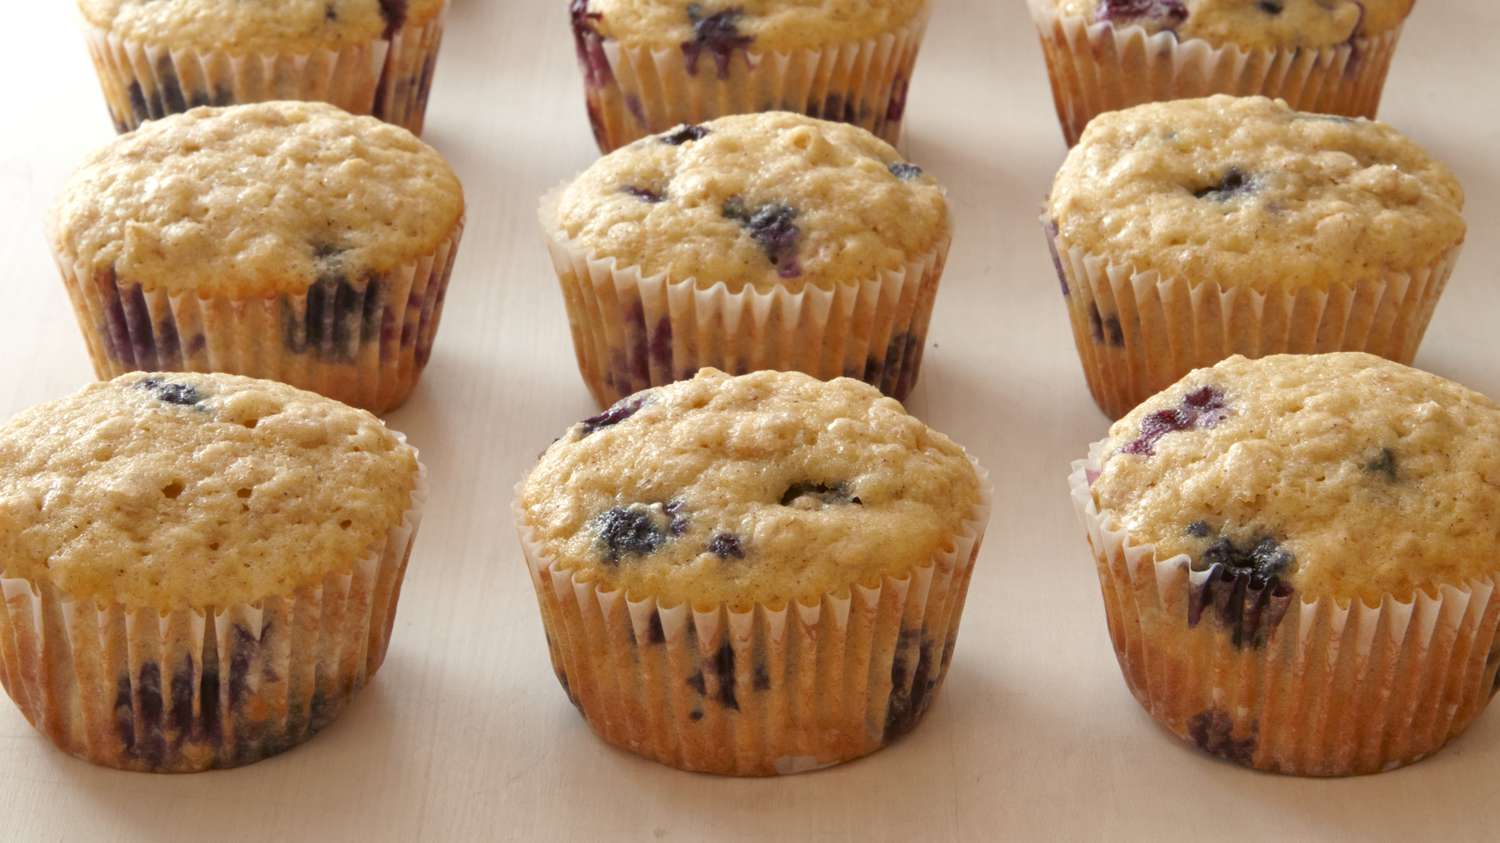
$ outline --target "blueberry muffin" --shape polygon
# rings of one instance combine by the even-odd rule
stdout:
[[[908,395],[916,379],[931,311],[952,234],[944,191],[933,178],[862,128],[773,111],[677,127],[605,156],[561,190],[544,198],[540,216],[564,294],[581,372],[602,407],[645,387],[693,376],[704,365],[739,373],[763,369],[798,370],[826,379],[843,375],[866,380],[899,399]]]
[[[1500,655],[1500,485],[1500,406],[1453,382],[1361,352],[1231,359],[1192,373],[1118,422],[1075,470],[1072,490],[1096,558],[1113,642],[1129,688],[1155,719],[1210,754],[1262,770],[1317,776],[1375,773],[1417,761],[1463,732],[1494,694]]]
[[[251,763],[299,744],[334,719],[384,659],[402,578],[427,490],[416,452],[372,415],[282,384],[228,375],[136,372],[28,410],[0,427],[0,678],[28,720],[66,752],[100,765],[140,771],[186,772]]]
[[[441,38],[446,0],[127,0],[77,0],[85,25],[91,53],[116,130],[125,133],[148,121],[203,105],[223,106],[272,100],[322,100],[357,114],[371,114],[420,134]]]
[[[1044,219],[1088,384],[1098,404],[1115,418],[1193,369],[1238,353],[1252,357],[1281,352],[1368,351],[1405,364],[1413,359],[1464,240],[1463,192],[1450,170],[1392,128],[1377,122],[1296,112],[1279,100],[1220,97],[1155,103],[1102,115],[1092,123],[1056,176]]]
[[[989,512],[988,480],[962,449],[871,387],[848,378],[822,382],[799,373],[760,372],[736,377],[708,368],[690,380],[643,392],[567,430],[517,488],[516,517],[558,680],[594,730],[609,743],[680,769],[735,775],[787,774],[827,766],[871,753],[914,727],[931,704],[953,654],[960,612]]]
[[[404,402],[428,360],[464,218],[464,196],[458,180],[440,155],[405,129],[319,103],[271,102],[225,108],[201,108],[162,119],[117,139],[89,159],[69,180],[53,212],[50,241],[100,378],[132,370],[221,371],[282,380],[381,413]]]
[[[900,139],[910,80],[930,10],[928,0],[572,0],[569,9],[590,122],[600,149],[606,153],[641,137],[730,114],[785,110],[857,125],[895,144]]]
[[[1074,144],[1094,115],[1148,102],[1222,94],[1282,97],[1300,110],[1374,118],[1404,20],[1412,12],[1413,0],[1028,0],[1040,33],[1057,111],[1067,143]]]

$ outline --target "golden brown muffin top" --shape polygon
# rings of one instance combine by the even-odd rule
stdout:
[[[1201,38],[1215,45],[1236,45],[1246,48],[1277,49],[1330,47],[1358,37],[1379,35],[1400,26],[1411,11],[1414,0],[1031,0],[1064,15],[1081,16],[1092,22],[1106,22],[1116,26],[1140,26],[1150,32],[1171,32],[1181,39]]]
[[[1342,603],[1357,597],[1374,606],[1388,594],[1400,599],[1500,573],[1500,407],[1481,395],[1443,378],[1359,352],[1321,355],[1279,355],[1252,361],[1237,356],[1190,374],[1116,423],[1101,450],[1102,465],[1090,491],[1102,512],[1140,542],[1154,545],[1158,560],[1185,553],[1198,571],[1218,560],[1262,578],[1279,577],[1309,600],[1331,596]]]
[[[1268,290],[1349,284],[1391,273],[1423,270],[1464,239],[1463,192],[1450,170],[1395,130],[1383,123],[1295,112],[1279,99],[1219,97],[1153,103],[1100,115],[1091,122],[1057,174],[1045,213],[1057,224],[1063,248],[1078,247],[1118,264],[1192,282]]]
[[[113,271],[120,279],[154,289],[249,294],[299,293],[329,274],[357,277],[382,274],[435,251],[465,213],[462,187],[442,156],[406,129],[315,102],[265,102],[224,108],[199,108],[151,122],[118,138],[90,158],[69,180],[53,212],[53,236],[59,255],[82,263],[83,275]]]
[[[949,235],[950,225],[944,189],[889,145],[861,128],[783,112],[731,116],[641,139],[598,160],[563,190],[555,205],[544,203],[542,223],[589,254],[639,268],[645,276],[666,273],[671,281],[692,278],[703,288],[722,282],[731,289],[820,286],[874,279],[936,249]]]
[[[233,54],[256,53],[306,53],[318,48],[331,49],[376,40],[406,24],[422,24],[443,10],[444,0],[235,0],[77,0],[80,9],[88,23],[124,40],[176,48],[217,49]]]
[[[725,54],[737,49],[780,52],[866,39],[901,28],[927,13],[929,0],[573,0],[574,22],[587,22],[600,35],[635,46]]]
[[[800,373],[763,371],[737,377],[706,368],[693,379],[638,393],[598,416],[576,425],[548,449],[518,491],[525,527],[533,531],[547,557],[584,579],[668,604],[782,605],[906,574],[949,547],[981,501],[980,478],[963,450],[866,384],[849,379],[822,382]]]
[[[419,470],[415,451],[372,414],[277,382],[221,374],[131,373],[23,412],[0,427],[0,574],[50,584],[69,597],[165,611],[245,604],[317,583],[327,574],[346,571],[381,547],[410,506]]]

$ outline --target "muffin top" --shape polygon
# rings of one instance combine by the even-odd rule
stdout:
[[[49,582],[70,597],[165,611],[249,603],[318,582],[326,574],[345,571],[378,548],[409,507],[419,471],[415,451],[370,413],[276,382],[220,374],[136,373],[92,385],[71,396],[26,410],[0,427],[0,565],[6,577]]]
[[[662,135],[645,137],[598,160],[563,190],[555,208],[544,206],[543,222],[591,254],[640,268],[644,275],[666,274],[673,280],[694,278],[702,288],[721,282],[731,289],[818,286],[873,279],[935,249],[949,234],[948,208],[942,187],[886,143],[859,127],[782,112],[727,116],[699,126],[681,126]]]
[[[1100,115],[1090,123],[1058,173],[1045,211],[1060,231],[1060,245],[1104,256],[1112,262],[1191,281],[1268,290],[1347,284],[1388,273],[1425,269],[1464,238],[1463,193],[1450,170],[1390,127],[1377,122],[1296,112],[1279,99],[1219,97],[1154,103]]]
[[[1120,26],[1140,26],[1151,32],[1173,32],[1179,39],[1199,38],[1216,45],[1237,45],[1247,48],[1316,48],[1341,44],[1357,37],[1378,35],[1398,27],[1410,13],[1415,0],[1031,0],[1055,7],[1059,13]]]
[[[53,213],[52,235],[59,253],[95,272],[114,271],[120,279],[150,288],[248,294],[304,291],[321,277],[378,275],[434,251],[451,233],[464,211],[463,192],[455,175],[439,154],[408,131],[371,117],[351,115],[327,103],[266,102],[225,108],[199,108],[151,122],[116,139],[94,155],[70,178]]]
[[[547,450],[518,491],[524,519],[548,557],[585,579],[668,604],[780,605],[907,573],[950,546],[981,500],[980,479],[963,450],[866,384],[848,379],[821,382],[801,373],[764,371],[737,377],[706,368],[693,379],[642,392],[573,427]]]
[[[1103,461],[1091,491],[1102,512],[1142,543],[1154,544],[1158,560],[1185,553],[1197,571],[1219,561],[1264,580],[1277,576],[1309,600],[1326,597],[1377,604],[1388,594],[1399,599],[1500,572],[1500,407],[1481,395],[1448,380],[1363,353],[1280,355],[1253,361],[1238,356],[1193,372],[1116,423],[1098,455]]]
[[[633,45],[659,49],[682,48],[690,60],[699,52],[722,57],[739,48],[760,51],[786,51],[865,39],[900,28],[925,13],[929,0],[571,0],[571,10],[576,26],[587,25],[599,35]]]
[[[334,48],[383,38],[405,23],[423,23],[441,11],[445,0],[199,0],[77,0],[81,11],[90,24],[129,41],[169,45],[173,48],[221,49],[237,54],[256,52],[304,52],[318,47]]]

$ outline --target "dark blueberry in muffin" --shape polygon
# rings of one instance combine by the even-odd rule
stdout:
[[[1275,579],[1287,570],[1295,560],[1293,555],[1271,537],[1262,537],[1243,547],[1237,545],[1228,537],[1221,537],[1203,552],[1200,563],[1206,567],[1224,565],[1233,575],[1246,574],[1255,582],[1263,584]]]
[[[621,192],[634,197],[649,204],[657,204],[665,201],[666,197],[665,193],[661,192],[657,192],[650,189],[632,185],[621,187]]]
[[[724,560],[745,558],[745,551],[739,537],[729,533],[718,533],[711,538],[707,546],[707,550],[719,558]]]
[[[1237,167],[1230,167],[1217,184],[1199,189],[1194,192],[1196,198],[1209,200],[1222,203],[1246,194],[1252,193],[1256,188],[1254,180]]]
[[[1186,530],[1187,535],[1199,538],[1207,538],[1211,533],[1211,529],[1208,523],[1202,520],[1198,520],[1189,524]]]
[[[638,395],[625,398],[601,413],[581,421],[582,431],[581,436],[587,436],[597,431],[617,424],[633,416],[646,403],[648,395]]]
[[[157,81],[163,108],[166,113],[179,113],[187,110],[188,104],[185,97],[170,54],[163,53],[159,58],[156,64]]]
[[[1189,13],[1181,0],[1105,0],[1100,4],[1095,20],[1114,22],[1129,22],[1141,19],[1161,21],[1169,27],[1174,27],[1186,21]]]
[[[1233,723],[1227,713],[1216,709],[1210,709],[1199,713],[1189,720],[1188,729],[1190,737],[1199,748],[1212,755],[1246,766],[1252,764],[1258,740],[1254,728],[1246,737],[1239,739],[1233,738]]]
[[[597,542],[606,562],[616,565],[623,557],[648,555],[657,551],[667,542],[667,536],[650,506],[638,505],[615,507],[599,515],[595,520]]]
[[[830,485],[819,483],[799,482],[791,485],[784,493],[780,501],[782,506],[791,506],[798,498],[809,497],[824,505],[837,504],[847,504],[862,505],[861,498],[851,495],[846,483]]]
[[[665,504],[663,510],[668,518],[668,531],[671,536],[681,536],[686,532],[689,526],[689,520],[686,511],[686,504],[680,500],[674,500]]]
[[[1192,566],[1195,571],[1207,571],[1208,576],[1190,586],[1187,621],[1190,627],[1198,626],[1206,609],[1212,608],[1221,625],[1230,631],[1232,644],[1236,647],[1262,647],[1286,613],[1294,594],[1292,587],[1282,577],[1295,564],[1295,556],[1273,538],[1263,535],[1241,546],[1224,535],[1210,544]]]
[[[1273,16],[1280,15],[1284,10],[1284,6],[1281,0],[1261,0],[1257,4],[1257,8],[1268,15]]]
[[[1382,475],[1391,482],[1398,482],[1397,459],[1393,450],[1389,448],[1383,448],[1377,456],[1364,465],[1366,471]]]
[[[138,81],[132,80],[127,89],[128,98],[130,102],[132,113],[137,124],[150,120],[152,115],[145,99],[143,89]]]
[[[1179,408],[1159,411],[1149,415],[1142,421],[1140,436],[1122,447],[1122,453],[1145,456],[1153,456],[1155,444],[1167,434],[1195,429],[1205,429],[1217,426],[1228,414],[1226,399],[1220,390],[1212,386],[1204,386],[1188,394]]]
[[[181,406],[193,406],[202,401],[203,397],[192,385],[175,383],[157,378],[145,378],[135,384],[137,388],[151,391],[156,398],[165,403]]]
[[[706,50],[714,57],[720,78],[727,78],[730,59],[734,51],[748,47],[755,39],[739,32],[738,25],[743,16],[743,10],[735,7],[704,16],[701,4],[693,3],[687,6],[686,12],[693,25],[693,38],[681,44],[690,75],[696,73],[699,56]]]
[[[675,146],[679,146],[687,142],[700,140],[711,132],[703,126],[692,124],[685,124],[670,132],[660,136],[661,142]]]
[[[613,81],[613,73],[602,45],[602,39],[594,26],[594,21],[600,20],[603,14],[589,11],[589,0],[571,0],[569,10],[575,43],[575,52],[584,74],[586,86],[590,88],[604,87]],[[601,137],[602,128],[596,105],[590,100],[589,115],[597,138]]]
[[[408,0],[379,0],[381,13],[387,24],[385,36],[388,40],[404,23],[407,12]]]
[[[332,0],[326,3],[324,17],[326,21],[332,22],[337,20],[336,3]]]
[[[734,197],[726,201],[722,209],[723,216],[738,221],[760,247],[770,261],[777,269],[779,277],[788,278],[797,277],[802,273],[796,256],[801,231],[793,222],[799,211],[781,202],[767,203],[750,209],[740,197]]]
[[[1103,317],[1096,303],[1091,302],[1089,306],[1089,318],[1091,335],[1095,343],[1107,344],[1113,347],[1124,347],[1123,327],[1118,315]]]
[[[906,162],[897,162],[889,165],[890,172],[899,179],[905,181],[909,181],[918,178],[923,174],[923,170],[917,165]]]

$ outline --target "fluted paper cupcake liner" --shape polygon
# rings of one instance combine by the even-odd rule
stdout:
[[[421,466],[407,511],[380,547],[349,567],[286,595],[206,611],[183,609],[167,612],[73,599],[49,584],[0,575],[0,681],[27,719],[63,751],[99,765],[148,772],[191,772],[248,764],[294,747],[333,721],[381,665],[387,651],[404,574],[429,489]]]
[[[696,279],[669,279],[665,273],[647,276],[637,267],[622,267],[614,260],[594,256],[559,230],[554,222],[557,192],[543,200],[541,218],[551,257],[561,284],[580,372],[595,399],[604,407],[642,389],[692,377],[700,368],[712,366],[735,375],[765,369],[800,371],[824,380],[842,376],[864,380],[901,401],[910,393],[918,375],[931,314],[951,239],[948,234],[930,251],[914,258],[900,270],[882,272],[878,277],[792,291],[784,287],[732,291],[722,282],[705,286]]]
[[[1060,242],[1051,226],[1046,226],[1083,369],[1094,400],[1112,418],[1118,418],[1194,369],[1209,366],[1237,353],[1253,358],[1279,353],[1319,353],[1361,350],[1404,364],[1411,364],[1461,250],[1462,241],[1440,255],[1429,268],[1410,273],[1392,272],[1323,288],[1265,292],[1164,277],[1155,271],[1140,272]]]
[[[206,105],[223,106],[274,100],[325,101],[354,114],[372,114],[420,134],[443,24],[445,11],[425,23],[398,29],[392,37],[303,53],[261,53],[235,54],[222,49],[176,49],[122,38],[98,27],[86,27],[87,43],[117,132],[129,132],[147,121]]]
[[[740,776],[786,775],[823,768],[872,753],[915,727],[932,703],[950,664],[972,569],[987,525],[992,491],[987,473],[975,463],[983,496],[947,549],[905,575],[786,605],[666,605],[603,588],[574,574],[564,562],[548,557],[525,520],[518,489],[514,515],[537,595],[554,671],[567,694],[596,734],[612,745],[681,770]]]
[[[707,49],[696,54],[677,46],[659,49],[627,46],[598,35],[586,19],[574,19],[575,44],[584,80],[588,115],[598,146],[606,153],[647,135],[661,133],[681,123],[700,123],[720,116],[775,110],[789,111],[860,126],[896,146],[900,141],[908,89],[929,13],[926,8],[904,27],[873,37],[825,47],[778,52],[739,48],[721,55]]]
[[[1375,118],[1383,87],[1401,32],[1400,26],[1378,35],[1358,37],[1347,43],[1320,48],[1247,48],[1232,44],[1216,47],[1201,38],[1180,39],[1172,32],[1151,33],[1142,26],[1095,22],[1078,15],[1060,15],[1049,0],[1029,0],[1051,81],[1056,109],[1068,145],[1075,144],[1089,121],[1098,114],[1149,102],[1210,96],[1219,93],[1242,96],[1259,95],[1284,99],[1295,109],[1311,112]]]
[[[1376,773],[1412,763],[1434,752],[1465,730],[1493,695],[1500,656],[1500,576],[1447,585],[1402,601],[1388,595],[1375,607],[1356,599],[1343,606],[1330,597],[1306,600],[1284,584],[1259,588],[1216,567],[1196,572],[1185,554],[1163,559],[1100,511],[1088,487],[1104,454],[1098,442],[1087,460],[1076,462],[1068,483],[1097,565],[1111,640],[1128,687],[1144,708],[1167,729],[1209,753],[1260,770],[1307,776],[1337,776]]]
[[[55,256],[98,377],[103,380],[134,370],[223,372],[277,380],[379,413],[395,409],[408,398],[430,356],[464,223],[463,218],[435,251],[379,276],[321,278],[304,292],[257,296],[151,289],[108,270],[94,272],[91,256]]]

